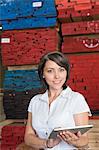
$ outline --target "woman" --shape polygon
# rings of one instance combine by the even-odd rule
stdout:
[[[38,67],[38,71],[40,79],[44,82],[47,88],[46,92],[42,94],[39,94],[33,97],[30,102],[28,109],[28,118],[25,135],[25,143],[30,146],[35,148],[47,150],[49,149],[54,150],[72,150],[80,148],[84,148],[88,143],[88,137],[87,133],[83,134],[82,136],[80,132],[79,131],[76,135],[68,131],[66,132],[60,132],[56,139],[48,139],[49,136],[52,130],[57,127],[73,127],[81,125],[88,125],[88,115],[90,114],[90,110],[84,98],[80,93],[76,92],[73,91],[70,87],[66,85],[69,75],[69,65],[68,61],[62,53],[54,51],[43,56],[40,62]]]

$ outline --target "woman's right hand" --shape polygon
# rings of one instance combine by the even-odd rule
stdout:
[[[61,142],[61,140],[58,136],[56,139],[48,139],[46,143],[47,147],[48,148],[52,148],[57,145]]]

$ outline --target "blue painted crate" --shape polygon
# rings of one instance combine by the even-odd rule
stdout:
[[[0,0],[1,14],[1,20],[14,19],[23,17],[32,16],[37,16],[35,17],[39,16],[54,17],[56,16],[56,11],[55,4],[54,0]]]
[[[7,71],[5,72],[4,85],[4,90],[11,90],[20,91],[24,91],[32,89],[38,89],[43,87],[43,85],[40,80],[38,75],[38,71],[35,69],[31,70],[21,70]]]
[[[5,20],[1,21],[1,23],[3,30],[7,30],[20,29],[37,28],[50,27],[52,27],[56,26],[56,18],[54,17],[50,18],[44,17],[34,17],[30,18],[26,17],[27,18],[21,18],[13,20]]]

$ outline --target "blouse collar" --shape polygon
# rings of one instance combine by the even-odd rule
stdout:
[[[59,96],[65,98],[69,98],[71,94],[72,90],[68,85],[67,88],[63,90],[62,91]],[[41,95],[40,100],[42,100],[46,102],[47,100],[48,102],[48,91],[47,89],[45,93]]]

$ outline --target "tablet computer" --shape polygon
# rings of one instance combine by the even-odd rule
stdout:
[[[82,132],[80,133],[83,134],[93,127],[93,125],[82,125],[84,126],[79,126],[64,128],[66,127],[61,128],[61,127],[53,129],[54,130],[50,133],[49,138],[52,139],[56,138],[58,134],[62,131],[69,131],[75,134],[77,134],[78,131]]]

